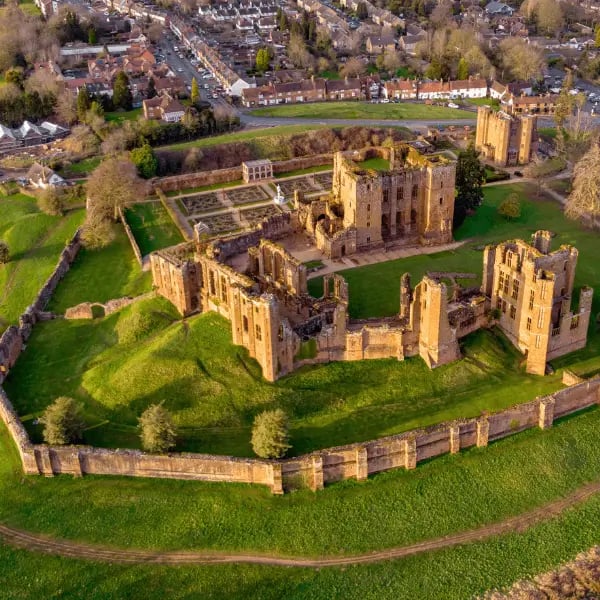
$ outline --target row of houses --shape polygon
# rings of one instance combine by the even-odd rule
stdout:
[[[340,5],[357,13],[359,4],[364,4],[366,8],[368,16],[372,21],[374,23],[383,27],[392,29],[405,28],[405,21],[391,12],[391,11],[374,5],[368,0],[340,0]]]
[[[28,121],[24,121],[20,127],[12,129],[0,124],[0,154],[20,149],[26,147],[48,143],[66,136],[69,132],[69,130],[53,123],[46,121],[39,125],[35,125]]]
[[[273,83],[253,88],[247,88],[242,91],[242,104],[246,107],[266,106],[279,104],[341,100],[356,100],[365,99],[367,95],[366,80],[359,78],[347,78],[339,80],[328,80],[321,78],[313,78],[287,83]]]

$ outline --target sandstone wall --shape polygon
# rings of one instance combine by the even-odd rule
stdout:
[[[330,164],[333,168],[333,153],[329,153],[325,154],[320,154],[309,156],[296,158],[284,161],[273,162],[273,173],[277,174],[320,166]]]
[[[11,326],[0,336],[0,384],[4,381],[10,369],[14,365],[31,333],[33,326],[40,320],[44,320],[48,317],[43,311],[60,281],[68,271],[80,248],[79,230],[77,231],[71,240],[62,251],[56,266],[30,305],[19,318],[19,327]]]
[[[122,223],[124,227],[125,232],[128,238],[137,261],[141,266],[143,262],[141,252],[138,244],[127,221],[121,208],[119,208],[119,215]]]
[[[85,302],[65,310],[64,319],[94,319],[93,307],[101,307],[105,316],[114,313],[122,308],[131,304],[141,299],[150,297],[154,295],[154,292],[150,292],[136,297],[126,297],[110,300],[105,303],[101,303]]]

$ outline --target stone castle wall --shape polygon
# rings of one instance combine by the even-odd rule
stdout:
[[[140,266],[142,266],[143,262],[141,251],[133,233],[124,215],[122,208],[119,207],[119,216],[133,251],[136,259]]]
[[[68,271],[80,248],[79,230],[77,231],[71,240],[62,251],[56,266],[30,305],[19,318],[19,326],[12,326],[5,330],[0,339],[0,383],[2,383],[19,356],[25,343],[29,337],[35,323],[44,318],[42,313],[58,284]]]
[[[373,474],[397,468],[414,469],[420,461],[474,446],[485,447],[488,443],[534,427],[549,428],[556,419],[600,403],[600,377],[573,385],[548,396],[489,415],[476,418],[447,422],[434,426],[366,442],[331,448],[289,459],[275,460],[192,454],[151,455],[140,451],[103,449],[86,446],[71,446],[57,447],[31,444],[26,432],[3,389],[0,386],[0,417],[7,427],[18,449],[25,473],[52,476],[58,474],[84,475],[93,474],[247,483],[265,485],[275,494],[305,486],[317,491],[327,484],[351,478],[362,480]],[[575,380],[569,373],[565,373],[564,381]]]

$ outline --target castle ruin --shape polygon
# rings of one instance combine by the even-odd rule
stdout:
[[[537,117],[533,115],[510,115],[502,111],[495,111],[489,106],[478,107],[475,149],[482,153],[485,159],[501,167],[509,166],[524,165],[529,163],[537,151]]]
[[[452,242],[452,226],[454,207],[456,164],[440,155],[426,157],[406,144],[399,144],[392,148],[383,148],[378,151],[389,160],[389,171],[380,171],[362,167],[342,152],[334,154],[333,175],[333,187],[330,195],[316,200],[304,200],[302,194],[296,193],[295,207],[300,224],[314,237],[316,246],[329,258],[337,258],[363,251],[401,245],[418,245],[433,246]]]

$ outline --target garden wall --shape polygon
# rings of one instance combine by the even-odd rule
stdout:
[[[174,176],[159,178],[152,181],[152,188],[160,188],[164,193],[168,192],[237,181],[242,179],[242,170],[241,166],[209,171],[204,171]],[[333,163],[333,154],[327,153],[281,161],[273,162],[273,172],[276,174],[319,166]]]

